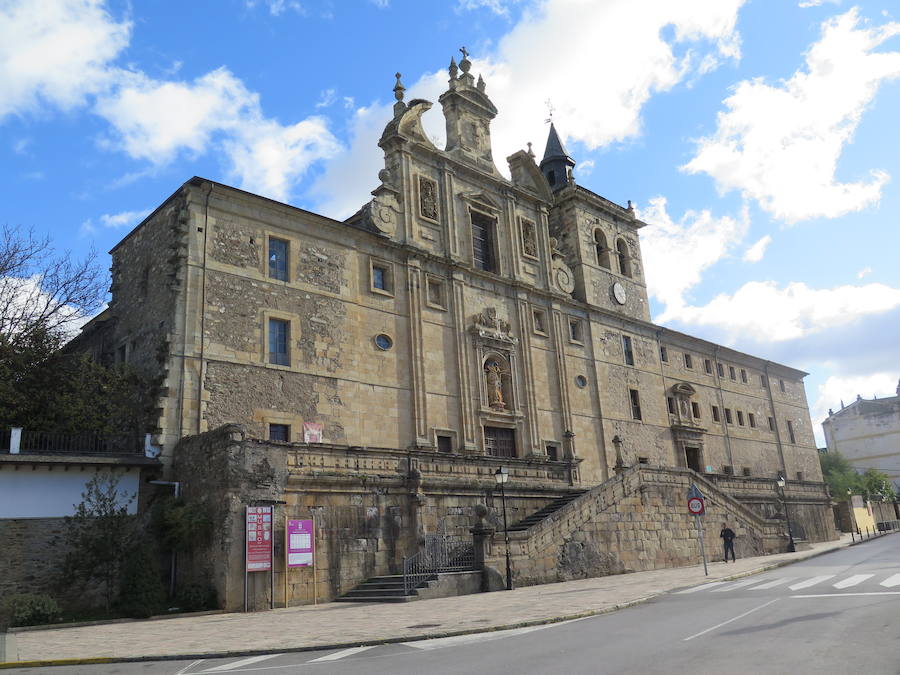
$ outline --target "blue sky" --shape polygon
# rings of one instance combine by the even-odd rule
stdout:
[[[544,150],[548,99],[582,185],[621,204],[631,199],[648,225],[641,233],[654,319],[665,325],[809,371],[807,388],[815,429],[828,409],[855,398],[893,395],[900,372],[900,238],[897,215],[900,211],[900,22],[894,1],[788,0],[447,0],[440,2],[393,0],[223,0],[189,3],[82,0],[0,0],[0,193],[3,222],[49,233],[60,250],[105,252],[186,179],[197,174],[342,219],[368,200],[382,158],[375,142],[390,114],[395,71],[401,72],[408,96],[435,100],[446,86],[446,66],[464,44],[500,112],[492,127],[495,157],[504,172],[504,157],[532,142],[538,155]],[[440,112],[426,114],[426,129],[439,141],[443,135]]]

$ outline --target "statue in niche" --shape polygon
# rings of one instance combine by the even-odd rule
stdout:
[[[522,219],[521,222],[523,250],[524,254],[533,257],[537,257],[537,246],[535,224],[529,220]]]
[[[486,361],[485,368],[484,367],[487,388],[488,402],[491,408],[502,410],[506,408],[506,404],[503,394],[503,376],[504,372],[500,364],[493,360]]]
[[[437,204],[437,184],[433,181],[424,177],[420,177],[419,183],[420,197],[420,212],[423,217],[433,220],[437,220],[438,215]]]

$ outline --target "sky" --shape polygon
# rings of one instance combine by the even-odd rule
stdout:
[[[824,446],[819,422],[843,401],[894,395],[900,375],[900,133],[900,7],[895,0],[538,0],[217,0],[139,2],[115,0],[0,0],[0,223],[33,228],[76,257],[107,251],[188,178],[199,175],[343,220],[369,199],[383,161],[376,140],[390,117],[396,71],[401,73],[407,97],[435,100],[446,87],[448,63],[464,45],[498,110],[491,132],[499,170],[509,173],[502,159],[531,143],[541,157],[550,113],[573,159],[577,183],[622,205],[630,199],[647,225],[640,233],[654,322],[809,372],[806,389],[819,446]],[[438,106],[424,117],[426,131],[441,143],[444,123]]]

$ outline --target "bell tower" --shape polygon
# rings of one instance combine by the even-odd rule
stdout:
[[[568,155],[564,148],[552,121],[551,122],[545,152],[540,164],[540,169],[554,192],[569,183],[572,178],[572,171],[577,163]]]

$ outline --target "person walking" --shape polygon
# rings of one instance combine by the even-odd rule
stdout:
[[[721,531],[720,532],[720,536],[723,540],[724,554],[723,562],[727,563],[729,552],[731,552],[732,562],[736,562],[734,546],[735,532],[727,526],[727,523],[723,522]]]

